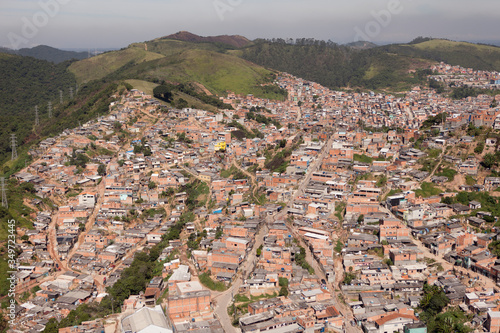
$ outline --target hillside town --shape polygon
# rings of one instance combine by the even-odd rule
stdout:
[[[486,94],[454,100],[421,85],[399,95],[376,92],[337,91],[281,72],[274,82],[288,93],[283,101],[231,94],[220,98],[233,107],[216,113],[192,108],[174,109],[145,92],[133,88],[116,95],[108,114],[43,141],[29,152],[34,161],[14,176],[19,185],[32,191],[36,199],[24,200],[32,210],[33,228],[17,228],[18,265],[16,275],[18,304],[12,332],[41,332],[54,321],[68,323],[59,333],[110,332],[242,333],[354,332],[379,333],[427,333],[426,318],[436,316],[443,308],[464,321],[461,325],[477,332],[500,332],[500,202],[500,173],[494,171],[500,143],[500,97]],[[488,89],[500,83],[499,73],[471,70],[441,63],[432,67],[432,79],[450,85]],[[97,315],[78,319],[83,305]],[[124,288],[137,282],[133,289]]]

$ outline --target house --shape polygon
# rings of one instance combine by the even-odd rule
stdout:
[[[486,329],[490,332],[495,333],[499,333],[500,331],[500,311],[491,311],[491,310],[487,312],[487,318],[485,324]]]
[[[469,207],[471,210],[480,209],[482,207],[480,202],[476,201],[470,201],[469,203]]]
[[[87,192],[82,192],[79,196],[79,205],[88,208],[94,208],[96,201],[96,195],[95,193]]]
[[[133,314],[126,317],[121,321],[121,333],[172,333],[173,331],[169,328],[167,320],[160,305],[158,305],[153,308],[145,307],[138,310]]]
[[[402,331],[406,325],[411,324],[419,321],[414,315],[410,314],[396,313],[392,313],[381,318],[375,321],[375,326],[377,330],[372,332],[383,333],[391,333],[397,331]]]

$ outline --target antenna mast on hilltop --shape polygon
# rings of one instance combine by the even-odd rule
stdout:
[[[39,119],[38,106],[35,106],[35,126],[39,126]]]
[[[17,141],[16,136],[17,135],[13,134],[11,136],[11,140],[12,158],[10,159],[14,160],[17,159],[18,155],[17,154]]]
[[[0,179],[2,195],[2,207],[7,208],[8,208],[8,204],[7,199],[5,187],[5,179],[6,178],[2,177]]]

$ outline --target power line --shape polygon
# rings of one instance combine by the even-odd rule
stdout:
[[[7,199],[5,185],[5,179],[6,178],[2,177],[0,179],[2,195],[2,207],[7,208],[8,208],[8,204]]]
[[[13,160],[17,159],[18,155],[17,154],[17,141],[16,136],[17,135],[13,134],[11,136],[11,142],[12,156],[12,160]]]

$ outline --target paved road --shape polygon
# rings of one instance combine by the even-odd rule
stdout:
[[[316,159],[311,165],[308,169],[305,178],[301,182],[301,183],[289,202],[286,207],[282,212],[283,216],[287,212],[290,206],[292,206],[296,198],[300,197],[303,193],[308,184],[311,179],[313,173],[317,171],[326,155],[329,151],[333,143],[334,139],[333,134],[328,141],[324,146],[318,157]]]
[[[227,314],[227,309],[231,302],[234,295],[237,294],[245,276],[254,269],[257,261],[255,250],[262,244],[264,235],[267,234],[267,226],[264,226],[255,237],[256,241],[243,266],[244,266],[231,286],[228,290],[220,294],[214,298],[216,304],[215,309],[215,315],[220,321],[225,332],[230,333],[240,332],[240,329],[232,326],[232,318]],[[298,188],[289,202],[287,208],[292,204],[296,198],[302,194],[310,180],[313,172],[317,170],[321,164],[329,150],[334,140],[332,136],[325,145],[322,151],[310,167],[306,175],[302,180]],[[332,293],[334,304],[342,313],[345,317],[345,325],[344,332],[351,333],[359,333],[360,331],[357,327],[353,327],[348,323],[353,317],[349,309],[344,305],[339,303],[337,299],[334,286],[330,284],[328,287]],[[326,276],[320,268],[319,264],[313,257],[309,249],[303,241],[300,235],[294,233],[306,250],[306,259],[312,266],[319,277],[326,280]],[[284,209],[274,217],[273,220],[281,220],[285,218],[287,209]]]
[[[244,279],[254,268],[257,262],[256,249],[262,245],[264,236],[269,232],[266,224],[264,224],[256,235],[254,244],[245,261],[239,271],[235,281],[234,281],[229,289],[215,297],[214,299],[216,303],[215,310],[215,315],[220,321],[226,333],[235,333],[240,331],[239,328],[232,327],[232,318],[227,314],[227,309],[232,300],[233,296],[238,293],[239,288],[242,284]]]

